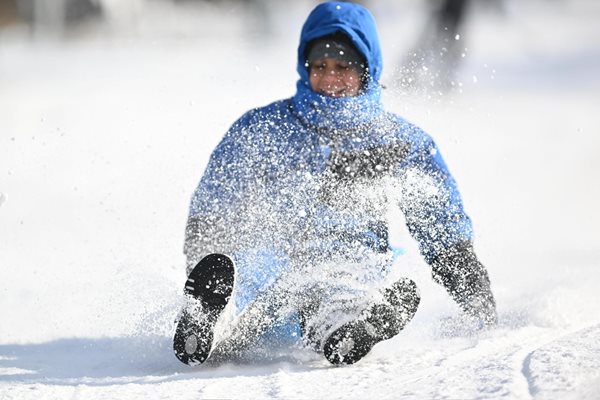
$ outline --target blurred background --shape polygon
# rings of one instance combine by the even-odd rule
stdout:
[[[247,110],[295,94],[297,41],[302,23],[316,1],[87,0],[0,0],[0,316],[0,341],[7,343],[52,340],[59,337],[117,335],[138,332],[140,319],[155,318],[160,322],[143,326],[146,333],[154,329],[163,335],[173,318],[184,277],[183,234],[189,201],[211,152],[231,123]],[[436,140],[459,184],[477,233],[476,246],[489,269],[502,316],[525,315],[526,321],[553,326],[587,324],[596,312],[600,251],[600,157],[600,2],[593,0],[379,0],[363,2],[377,18],[384,54],[384,102],[388,108],[427,130]],[[433,321],[454,307],[435,284],[399,223],[397,240],[410,251],[399,264],[427,293],[415,323]]]

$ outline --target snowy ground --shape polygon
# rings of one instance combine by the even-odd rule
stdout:
[[[451,96],[434,93],[408,94],[393,88],[393,73],[398,54],[411,45],[420,20],[417,2],[405,0],[401,11],[385,1],[373,8],[380,24],[385,54],[388,107],[428,130],[435,137],[459,183],[477,231],[477,248],[490,272],[501,318],[498,328],[474,334],[455,328],[457,309],[441,289],[433,284],[412,243],[397,265],[421,287],[423,303],[413,322],[397,337],[379,345],[356,366],[336,368],[315,355],[296,350],[270,361],[216,363],[194,368],[180,365],[170,351],[170,331],[184,280],[183,232],[189,199],[211,151],[231,122],[247,109],[294,93],[296,37],[311,2],[299,2],[288,8],[285,22],[276,6],[271,38],[258,45],[237,7],[176,14],[160,2],[136,18],[115,20],[113,28],[100,25],[62,43],[45,39],[25,40],[19,30],[0,30],[0,399],[119,398],[450,398],[600,398],[600,211],[600,113],[600,7],[596,1],[510,1],[503,16],[480,11],[464,36],[468,50],[460,75],[464,90]],[[397,241],[407,237],[399,228]]]

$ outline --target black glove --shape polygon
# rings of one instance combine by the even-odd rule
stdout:
[[[467,315],[486,325],[491,325],[497,323],[497,316],[495,300],[491,291],[490,282],[487,271],[477,258],[471,242],[462,242],[443,251],[432,263],[432,274],[434,281],[442,285]]]

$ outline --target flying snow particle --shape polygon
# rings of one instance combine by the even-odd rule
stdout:
[[[6,202],[7,198],[7,196],[3,193],[0,192],[0,206],[1,206]]]
[[[473,83],[477,83],[478,81],[478,80],[477,76],[473,75],[472,79],[473,77]]]
[[[456,41],[460,40],[460,36],[458,33],[455,37],[455,40],[458,40]]]
[[[340,4],[339,6],[338,4],[336,7],[337,10],[340,10],[341,8]]]

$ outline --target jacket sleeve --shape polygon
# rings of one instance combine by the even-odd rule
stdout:
[[[496,306],[487,271],[478,259],[473,248],[473,232],[471,222],[465,211],[456,183],[445,164],[438,149],[432,139],[420,131],[417,139],[412,144],[412,148],[400,173],[402,192],[400,205],[404,213],[410,233],[418,241],[421,252],[426,260],[432,267],[432,275],[435,281],[442,285],[468,316],[484,326],[494,324],[497,320]]]
[[[246,153],[245,137],[249,126],[248,117],[244,116],[233,125],[213,152],[203,175],[192,197],[185,233],[184,251],[188,274],[199,260],[207,254],[214,253],[232,254],[242,241],[239,221],[244,214],[243,205],[253,178],[251,159]]]
[[[410,143],[410,149],[398,172],[400,181],[400,199],[399,204],[405,216],[407,225],[410,233],[417,241],[421,252],[427,263],[431,264],[436,257],[446,249],[459,243],[472,240],[473,234],[471,221],[464,209],[463,203],[455,181],[448,169],[437,147],[432,139],[417,128],[412,128],[417,131]]]

